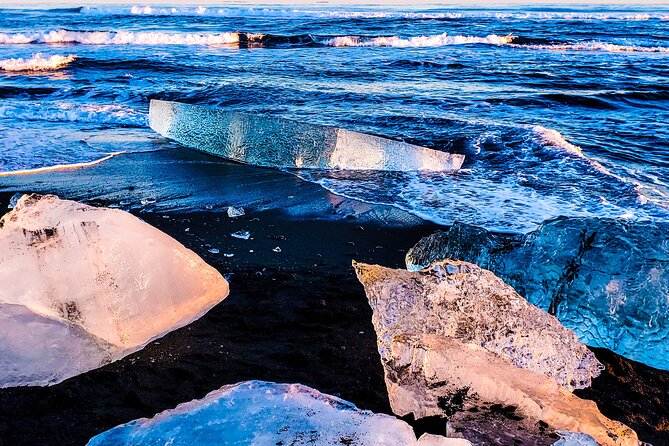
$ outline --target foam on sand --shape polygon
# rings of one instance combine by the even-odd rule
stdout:
[[[13,58],[0,60],[0,69],[6,71],[13,72],[36,71],[53,71],[67,66],[76,59],[76,55],[66,55],[68,56],[58,55],[46,56],[41,53],[36,53],[30,59],[18,58]]]

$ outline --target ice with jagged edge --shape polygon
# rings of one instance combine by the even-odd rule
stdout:
[[[20,197],[12,210],[0,219],[0,327],[0,387],[49,385],[102,366],[140,349],[154,339],[196,320],[228,295],[228,283],[216,270],[174,239],[126,212],[104,208],[97,208],[49,195],[45,196],[33,194]]]
[[[248,381],[225,386],[206,395],[203,399],[181,404],[175,408],[158,414],[150,419],[143,418],[118,426],[91,439],[87,446],[167,445],[221,444],[262,446],[319,444],[324,445],[347,444],[362,446],[409,446],[413,445],[456,446],[471,445],[465,440],[431,436],[417,441],[412,428],[405,422],[391,416],[358,409],[351,403],[300,384],[282,384],[260,381]]]
[[[565,326],[574,330],[579,338],[588,345],[607,348],[621,355],[657,368],[669,370],[669,236],[669,223],[597,218],[558,218],[544,223],[528,234],[519,236],[495,235],[481,228],[458,223],[445,232],[438,232],[423,239],[407,253],[406,260],[408,269],[416,270],[447,258],[469,261],[494,272],[535,305],[556,315]]]
[[[249,164],[266,167],[324,169],[400,171],[455,171],[460,168],[465,157],[398,141],[336,128],[303,123],[282,118],[261,116],[175,102],[151,100],[149,114],[150,127],[155,131],[188,147],[210,154]]]

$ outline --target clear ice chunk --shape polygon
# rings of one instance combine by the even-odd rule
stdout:
[[[244,208],[240,207],[229,206],[227,209],[227,213],[228,217],[233,218],[239,217],[245,215],[245,211]]]
[[[669,223],[660,222],[583,218],[559,218],[545,222],[529,234],[517,236],[495,235],[481,228],[458,223],[447,231],[433,234],[421,240],[406,254],[407,269],[416,270],[447,258],[472,262],[495,273],[533,304],[557,316],[562,323],[576,333],[580,340],[591,346],[606,348],[628,358],[662,369],[669,370],[669,235]]]
[[[414,272],[358,263],[353,264],[358,278],[363,285],[373,311],[373,322],[379,339],[386,342],[398,332],[415,334],[423,333],[454,338],[479,345],[505,359],[515,366],[548,376],[568,390],[588,388],[593,378],[599,376],[602,366],[591,351],[554,317],[529,303],[493,273],[466,262],[445,261],[435,264],[428,270]]]
[[[53,384],[125,356],[140,349],[154,339],[196,320],[228,295],[228,284],[222,276],[194,253],[167,235],[126,212],[105,208],[97,208],[47,195],[24,195],[12,210],[0,219],[0,303],[2,309],[0,316],[0,387]]]
[[[552,316],[529,304],[492,273],[465,262],[446,261],[420,271],[408,271],[358,263],[354,264],[357,275],[364,288],[373,311],[372,317],[391,407],[394,413],[400,416],[411,414],[416,418],[435,416],[447,417],[455,429],[476,426],[479,412],[491,411],[491,406],[514,407],[520,418],[506,427],[512,433],[532,431],[540,420],[555,430],[586,433],[605,446],[637,446],[638,440],[635,432],[626,426],[601,414],[593,402],[576,397],[570,389],[589,384],[589,379],[599,373],[600,365],[592,353]]]
[[[289,168],[406,171],[428,170],[433,171],[454,171],[460,169],[465,156],[444,152],[384,138],[331,127],[303,123],[282,118],[255,115],[169,101],[150,100],[149,120],[151,128],[160,134],[195,150],[249,164],[266,167]]]
[[[351,444],[359,446],[409,446],[413,445],[436,446],[463,446],[471,444],[462,440],[433,436],[417,441],[412,428],[406,423],[392,416],[361,410],[348,402],[299,384],[281,384],[259,381],[248,381],[223,387],[210,393],[202,399],[181,404],[174,409],[162,412],[150,419],[140,419],[118,426],[91,439],[87,446],[102,446],[159,445],[182,446],[214,444],[265,446],[286,445],[330,445]]]
[[[232,237],[244,240],[248,240],[250,237],[250,233],[249,231],[241,230],[239,231],[237,231],[231,234]]]

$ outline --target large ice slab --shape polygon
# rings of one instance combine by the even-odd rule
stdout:
[[[24,195],[12,210],[0,219],[0,337],[0,387],[51,384],[113,361],[141,348],[152,340],[195,320],[228,295],[228,284],[220,274],[191,251],[167,235],[123,211],[93,207],[51,196]]]
[[[669,371],[669,254],[669,224],[660,222],[581,218],[560,218],[543,223],[534,231],[522,236],[494,235],[481,228],[458,223],[446,232],[438,232],[421,240],[407,253],[406,260],[408,269],[416,270],[446,258],[468,261],[490,270],[502,278],[533,304],[555,315],[586,344],[609,349],[623,356]]]
[[[358,409],[351,403],[300,384],[281,384],[259,381],[249,381],[223,387],[210,393],[202,399],[181,404],[174,409],[165,411],[149,419],[138,419],[105,432],[91,439],[87,446],[171,445],[180,446],[215,444],[265,446],[286,445],[345,445],[368,446],[468,446],[469,442],[459,439],[451,439],[430,435],[417,441],[412,429],[408,424],[394,417]]]
[[[579,399],[570,390],[589,385],[591,378],[599,374],[601,366],[592,353],[554,317],[529,304],[510,287],[490,272],[468,263],[446,260],[424,270],[414,272],[358,263],[354,264],[357,276],[363,285],[373,311],[372,321],[375,329],[392,411],[401,416],[412,414],[416,417],[445,416],[455,423],[476,424],[481,412],[489,411],[491,406],[511,407],[520,414],[521,427],[529,432],[541,421],[556,430],[586,433],[604,445],[636,445],[636,433],[622,424],[604,417],[593,402]]]
[[[265,167],[364,170],[411,171],[419,170],[446,171],[458,170],[464,161],[464,155],[452,154],[393,140],[336,128],[303,123],[282,118],[261,116],[169,101],[151,100],[149,114],[150,127],[157,132],[186,146],[203,152],[241,162]]]

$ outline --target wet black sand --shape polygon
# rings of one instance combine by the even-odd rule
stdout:
[[[135,207],[132,212],[191,248],[230,279],[230,296],[195,323],[170,334],[125,359],[48,388],[17,388],[0,390],[0,445],[81,445],[97,433],[139,417],[146,417],[201,396],[223,385],[250,379],[302,383],[349,400],[362,408],[390,413],[368,303],[350,265],[352,259],[403,268],[405,251],[422,237],[434,231],[437,226],[381,209],[372,209],[331,196],[319,187],[265,170],[210,162],[204,157],[180,153],[181,160],[172,162],[169,155],[162,168],[147,154],[90,169],[14,179],[0,177],[0,205],[3,209],[14,191],[54,192],[63,197],[103,204]],[[642,440],[658,445],[669,444],[669,374],[635,363],[603,350],[594,350],[608,370],[580,395],[594,399],[604,413],[635,428]],[[233,220],[221,210],[231,197],[240,195],[247,198],[247,214]],[[237,176],[233,183],[239,192],[214,188],[225,169]],[[189,164],[202,163],[188,182],[182,170],[173,168],[186,157]],[[198,205],[190,210],[175,206],[163,211],[158,204],[175,202],[177,195],[183,204],[193,199]],[[140,198],[149,187],[156,191],[156,202],[138,206]],[[251,240],[233,239],[230,232],[250,230]],[[432,422],[428,429],[439,431],[444,422]],[[208,252],[212,247],[221,250],[217,255]],[[397,225],[398,221],[411,221],[412,225]]]

